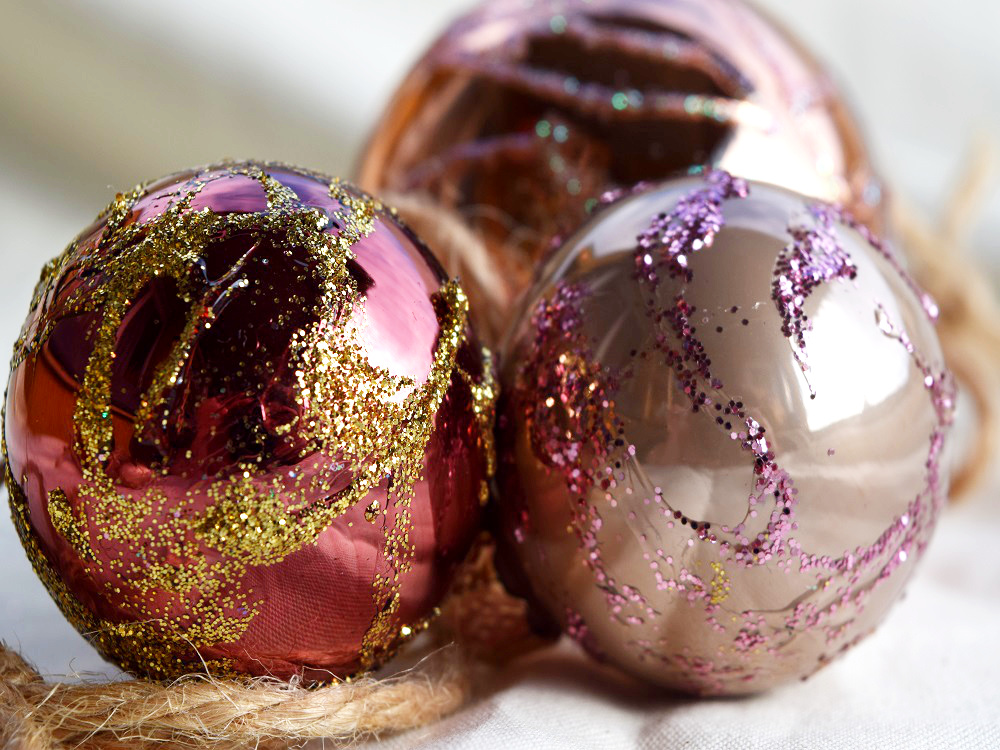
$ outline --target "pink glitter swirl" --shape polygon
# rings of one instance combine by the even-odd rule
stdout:
[[[772,286],[772,299],[782,319],[782,332],[791,340],[795,358],[809,385],[811,399],[817,396],[808,378],[809,367],[805,350],[805,332],[812,328],[804,309],[805,302],[814,290],[822,284],[838,279],[853,280],[857,274],[857,269],[843,246],[834,223],[837,217],[831,208],[815,203],[809,210],[815,222],[813,226],[791,225],[787,229],[793,240],[779,255],[775,263]]]
[[[671,212],[658,214],[637,240],[636,266],[640,276],[649,282],[656,283],[657,269],[663,267],[671,278],[682,278],[689,281],[693,277],[687,263],[689,255],[712,245],[723,224],[722,204],[726,199],[747,197],[749,187],[745,181],[721,170],[712,170],[705,175],[706,186],[693,191],[681,198]]]

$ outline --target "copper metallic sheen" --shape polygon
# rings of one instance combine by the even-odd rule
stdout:
[[[429,195],[441,208],[457,212],[487,244],[494,260],[518,292],[529,282],[533,266],[558,238],[577,228],[600,193],[686,172],[691,166],[710,164],[744,177],[780,185],[812,197],[843,204],[876,229],[881,222],[881,192],[857,126],[835,85],[807,51],[761,13],[737,0],[491,0],[454,22],[410,72],[376,127],[359,167],[359,181],[367,190]]]

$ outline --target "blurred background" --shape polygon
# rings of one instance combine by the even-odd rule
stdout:
[[[470,5],[469,0],[284,0],[279,3],[249,3],[244,0],[0,0],[0,351],[11,351],[42,263],[59,252],[118,191],[174,170],[227,157],[282,160],[349,177],[367,132],[405,72],[454,15]],[[888,186],[930,222],[937,220],[969,161],[989,159],[984,141],[1000,142],[1000,3],[990,0],[757,0],[825,60],[857,109]],[[65,672],[70,659],[78,670],[104,667],[62,619],[29,571],[9,523],[0,520],[0,636],[18,646],[45,671]],[[1000,266],[1000,186],[992,185],[972,234],[974,251],[995,279]]]
[[[132,2],[125,0],[0,0],[0,107],[0,158],[5,262],[28,260],[26,270],[58,252],[116,190],[185,167],[229,157],[285,160],[343,176],[349,175],[367,132],[403,74],[453,16],[471,4],[470,0],[284,0],[280,3],[249,3],[236,0],[187,0]],[[874,153],[891,187],[932,217],[954,186],[977,134],[1000,138],[1000,4],[989,0],[758,0],[772,15],[802,38],[830,67],[867,127]],[[974,235],[984,254],[1000,263],[1000,193],[996,188]],[[22,278],[7,273],[4,290],[28,299]]]

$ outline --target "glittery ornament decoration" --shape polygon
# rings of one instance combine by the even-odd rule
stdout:
[[[605,207],[547,260],[504,344],[498,424],[498,567],[511,589],[529,599],[537,621],[568,633],[590,653],[654,684],[697,694],[752,693],[812,673],[872,631],[898,596],[924,549],[946,497],[949,477],[942,452],[954,402],[953,382],[943,362],[933,324],[934,308],[884,244],[844,212],[786,190],[714,172],[649,186]]]
[[[344,677],[376,666],[428,622],[476,535],[493,465],[492,429],[494,389],[490,361],[467,324],[467,298],[418,239],[379,202],[343,182],[292,167],[245,161],[177,174],[119,196],[42,274],[14,354],[5,407],[4,448],[14,521],[33,565],[66,616],[105,656],[133,673],[162,679],[206,668],[218,676],[249,674],[316,680]]]
[[[452,24],[409,74],[376,127],[360,166],[359,181],[366,189],[426,196],[442,214],[457,215],[481,238],[513,295],[528,285],[534,263],[547,252],[553,239],[576,229],[602,192],[675,176],[695,165],[711,164],[749,178],[781,185],[812,197],[848,206],[856,216],[878,229],[882,219],[881,192],[857,126],[827,74],[804,49],[760,13],[736,0],[490,0]],[[472,286],[470,295],[496,297],[495,289]]]

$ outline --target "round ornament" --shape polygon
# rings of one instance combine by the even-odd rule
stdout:
[[[809,196],[845,205],[876,229],[881,219],[880,189],[855,122],[828,75],[802,47],[756,10],[735,0],[492,0],[453,23],[409,74],[376,127],[360,166],[360,184],[369,190],[426,195],[433,204],[456,213],[485,243],[500,274],[516,293],[529,284],[534,264],[550,248],[552,239],[575,230],[601,192],[676,176],[694,165],[709,164],[754,179],[785,186]],[[471,285],[473,300],[481,290]]]
[[[715,172],[651,186],[604,208],[547,260],[504,344],[498,417],[499,569],[511,589],[527,598],[538,616],[568,633],[592,654],[654,684],[697,694],[732,694],[758,691],[814,672],[874,629],[900,593],[927,543],[947,494],[948,476],[942,450],[953,407],[953,381],[943,363],[932,321],[935,310],[884,245],[844,212],[785,190]]]
[[[118,197],[42,274],[14,356],[5,405],[4,446],[14,521],[36,570],[67,617],[108,659],[139,675],[167,679],[192,671],[326,680],[375,667],[429,619],[477,533],[492,460],[493,387],[490,362],[467,323],[467,298],[418,239],[380,203],[345,183],[291,167],[245,161],[176,174]]]

